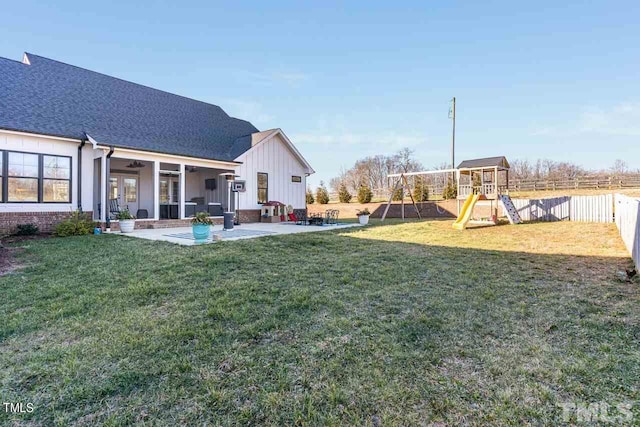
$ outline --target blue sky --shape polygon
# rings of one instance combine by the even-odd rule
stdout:
[[[281,127],[318,171],[311,181],[314,186],[365,155],[391,153],[405,146],[414,149],[419,160],[429,167],[449,161],[451,123],[447,116],[450,97],[457,97],[457,159],[501,155],[514,158],[569,160],[590,168],[608,168],[617,157],[626,160],[631,168],[640,168],[640,1],[564,2],[355,2],[334,1],[312,2],[184,2],[188,7],[175,2],[35,2],[23,1],[3,4],[4,21],[0,29],[0,56],[17,59],[26,51],[222,106],[231,115],[252,121],[259,129]]]

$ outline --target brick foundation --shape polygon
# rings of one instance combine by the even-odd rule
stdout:
[[[355,203],[331,203],[323,205],[317,204],[307,205],[308,213],[319,213],[323,214],[327,209],[336,209],[340,211],[339,218],[355,218],[358,210],[368,209],[371,213],[371,218],[381,218],[387,204],[386,202],[378,202],[374,203],[363,204]],[[456,218],[458,210],[457,205],[457,200],[444,200],[446,201],[416,203],[422,218]],[[476,218],[491,216],[491,209],[488,201],[479,201],[474,210],[473,216]],[[401,218],[401,204],[398,202],[393,202],[388,211],[387,218]],[[415,210],[410,201],[405,203],[405,218],[417,218]],[[498,216],[503,216],[501,206],[498,210]],[[465,200],[460,200],[461,207]],[[494,201],[494,208],[498,202]]]
[[[239,209],[238,214],[240,221],[240,223],[245,223],[260,222],[260,215],[261,211],[258,209],[254,209],[256,210],[240,210]]]
[[[54,231],[57,224],[69,218],[72,212],[0,212],[0,235],[6,235],[15,233],[18,225],[29,224],[34,224],[38,226],[40,232],[49,233]],[[92,212],[86,212],[88,216],[92,216]]]
[[[377,202],[364,204],[356,203],[331,203],[323,205],[313,204],[307,206],[309,213],[323,213],[329,209],[335,209],[339,210],[339,218],[356,218],[356,212],[367,208],[371,213],[371,218],[381,218],[388,203]],[[437,203],[437,208],[435,202],[416,203],[423,218],[455,218],[457,214],[456,200],[448,200]],[[401,218],[401,204],[394,202],[390,207],[386,218]],[[405,204],[405,218],[418,218],[413,206],[410,202]]]

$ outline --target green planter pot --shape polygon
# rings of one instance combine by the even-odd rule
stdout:
[[[210,232],[210,225],[206,224],[192,224],[192,230],[195,241],[199,243],[204,242],[209,238]]]

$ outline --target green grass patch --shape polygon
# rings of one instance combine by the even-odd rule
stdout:
[[[626,283],[619,274],[630,262],[613,226],[600,224],[546,223],[471,229],[461,233],[450,229],[451,221],[390,223],[383,226],[272,237],[192,247],[108,235],[62,238],[24,242],[19,261],[24,268],[0,278],[0,389],[3,402],[32,402],[36,410],[26,414],[0,413],[0,423],[34,425],[367,425],[480,424],[507,425],[560,423],[562,403],[606,402],[611,405],[638,401],[640,314],[638,283]]]

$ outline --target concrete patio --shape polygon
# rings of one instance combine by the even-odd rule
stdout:
[[[325,225],[321,226],[311,225],[297,225],[291,222],[283,223],[250,223],[237,226],[232,230],[228,231],[224,231],[221,225],[215,225],[211,227],[211,234],[208,240],[204,244],[214,243],[217,241],[230,241],[288,234],[317,232],[355,227],[360,227],[361,225],[357,223],[344,223],[333,225]],[[199,244],[193,239],[191,227],[181,227],[177,228],[153,229],[141,229],[125,234],[118,232],[111,233],[120,235],[158,241],[163,241],[183,245],[194,245]]]

